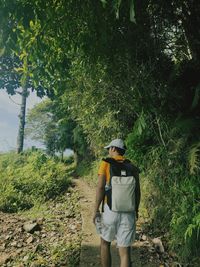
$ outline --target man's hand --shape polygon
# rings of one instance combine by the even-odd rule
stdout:
[[[95,211],[93,217],[93,222],[95,225],[95,221],[97,217],[100,217],[100,211]]]

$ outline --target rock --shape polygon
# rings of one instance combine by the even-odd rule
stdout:
[[[75,230],[77,228],[76,225],[71,225],[68,227],[72,230]]]
[[[146,235],[142,235],[141,239],[142,241],[146,241],[147,240],[147,236]]]
[[[27,244],[29,244],[33,242],[34,240],[34,239],[31,235],[26,241]]]
[[[26,223],[23,225],[23,228],[26,232],[30,233],[34,233],[36,231],[40,231],[41,229],[40,225],[37,223],[28,223],[30,222]]]
[[[154,238],[152,241],[157,251],[161,253],[164,253],[164,249],[161,239],[157,238]]]
[[[20,248],[16,250],[16,254],[18,254],[18,255],[22,253],[23,249]]]
[[[11,246],[16,247],[17,245],[17,241],[14,241],[10,243]]]
[[[29,255],[25,255],[23,258],[24,263],[25,262],[29,260]]]
[[[35,231],[34,234],[39,235],[40,235],[40,231]]]

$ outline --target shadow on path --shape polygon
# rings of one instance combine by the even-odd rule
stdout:
[[[84,256],[85,257],[82,257],[79,267],[88,267],[90,266],[101,267],[100,251],[100,247],[98,246],[89,246],[86,245],[82,246],[82,252]],[[159,267],[159,265],[151,262],[141,263],[141,256],[142,248],[136,248],[132,247],[131,256],[132,267]],[[120,261],[118,253],[118,250],[115,245],[112,245],[112,251],[111,249],[112,259],[112,267],[119,267],[120,265]],[[87,256],[86,258],[85,256],[86,254]]]

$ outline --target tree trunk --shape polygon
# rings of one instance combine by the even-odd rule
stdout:
[[[78,164],[78,154],[74,149],[74,158],[75,166],[79,165]]]
[[[20,112],[19,117],[20,120],[19,125],[18,135],[17,142],[17,152],[18,154],[22,152],[23,152],[24,140],[24,135],[25,123],[26,107],[27,92],[27,88],[26,83],[25,85],[22,89],[22,94],[21,92],[22,99]]]
[[[199,0],[192,0],[194,1],[189,1],[188,0],[187,5],[183,2],[182,7],[183,15],[182,22],[183,20],[183,25],[188,43],[190,48],[191,54],[192,52],[192,57],[196,60],[198,60],[200,55],[200,40],[199,35],[200,19],[199,15],[200,9],[200,4]]]

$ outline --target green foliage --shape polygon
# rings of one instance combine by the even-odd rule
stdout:
[[[0,201],[0,210],[8,212],[15,212],[21,210],[28,209],[35,205],[38,202],[43,202],[49,199],[54,198],[68,188],[70,184],[70,178],[68,174],[68,169],[65,165],[50,158],[41,152],[31,152],[25,153],[21,155],[10,154],[0,155],[0,169],[1,173],[0,182],[0,190],[1,194]]]
[[[57,262],[63,264],[61,263],[65,264],[70,267],[74,267],[78,266],[80,258],[80,240],[75,241],[72,243],[66,244],[62,244],[56,247],[55,246],[53,250],[52,248],[52,257],[53,261],[57,263]]]
[[[143,200],[155,231],[160,235],[164,232],[168,232],[170,236],[169,242],[170,248],[177,252],[185,263],[193,256],[194,258],[198,257],[199,251],[199,212],[200,208],[199,197],[200,193],[199,174],[199,142],[194,141],[199,137],[193,134],[194,128],[199,127],[197,124],[193,123],[193,119],[182,120],[182,119],[170,125],[170,121],[160,122],[160,130],[155,123],[145,131],[139,131],[140,127],[139,123],[136,124],[132,133],[130,133],[127,139],[129,157],[137,163],[143,170],[142,176]],[[162,133],[162,137],[165,142],[165,146],[159,142],[161,138],[159,131],[164,129],[163,125],[165,125],[165,132]],[[149,142],[149,135],[154,132],[153,142]],[[150,120],[146,114],[146,122]]]
[[[73,150],[77,154],[79,159],[89,151],[88,146],[85,139],[85,135],[82,128],[76,121],[72,119],[73,117],[70,111],[65,105],[62,98],[57,98],[53,100],[47,99],[43,101],[37,105],[29,111],[27,116],[26,131],[26,136],[33,139],[41,142],[45,145],[47,153],[50,155],[55,155],[55,152],[59,152],[63,153],[67,148]]]
[[[98,177],[98,173],[99,163],[100,161],[98,160],[90,162],[86,160],[83,160],[79,165],[77,169],[77,175],[81,176],[88,183],[92,185],[92,186],[97,185]]]
[[[188,158],[189,162],[190,173],[192,174],[194,174],[199,170],[200,162],[200,142],[197,143],[192,145],[191,149],[190,147]]]

